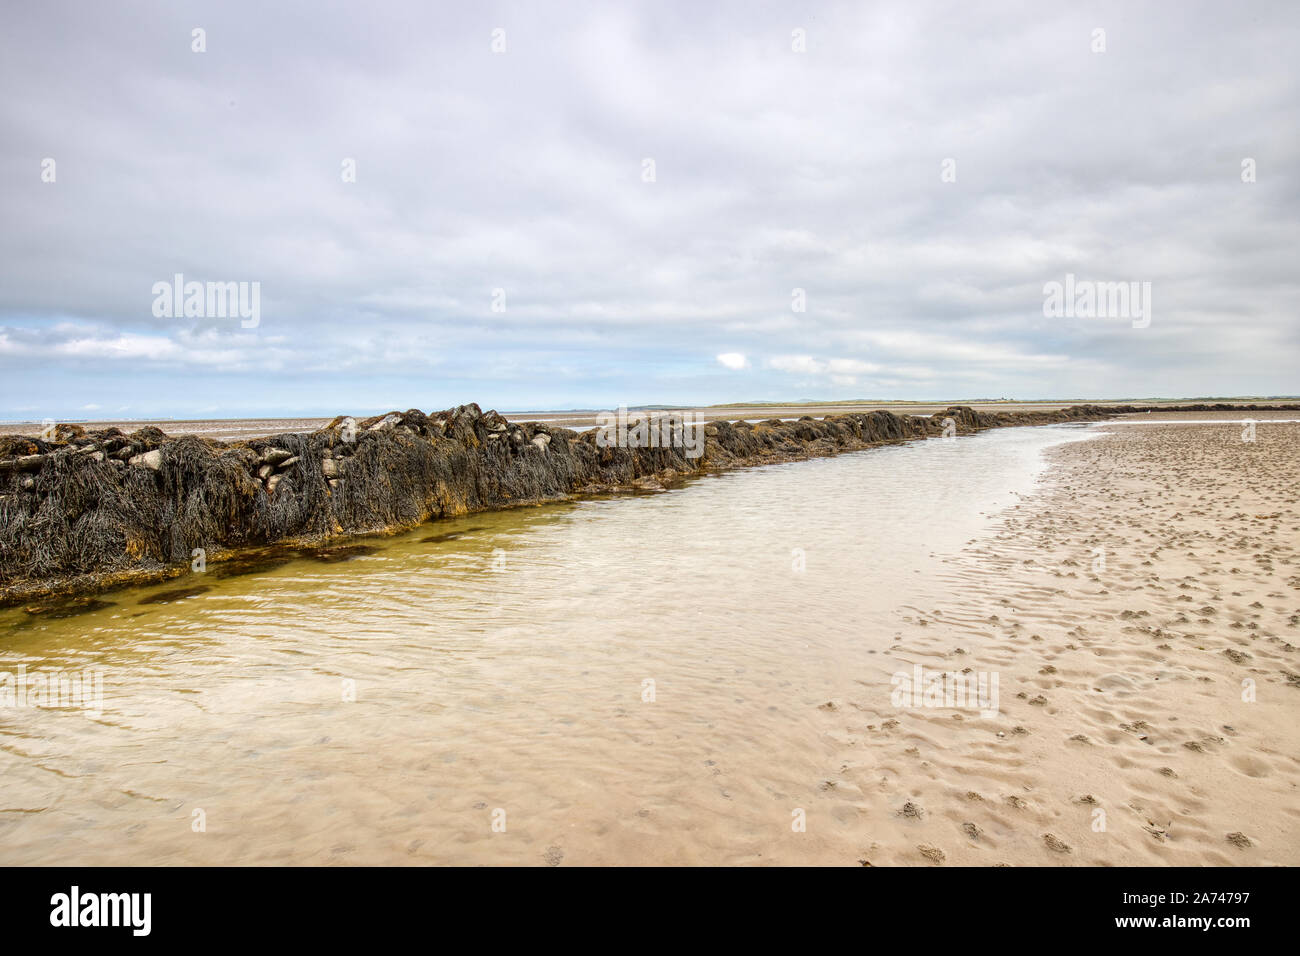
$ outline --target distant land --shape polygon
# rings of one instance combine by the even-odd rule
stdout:
[[[627,405],[629,412],[655,409],[694,412],[704,421],[783,419],[857,413],[880,409],[902,414],[929,415],[960,404],[987,411],[1042,411],[1081,405],[1226,403],[1231,404],[1271,404],[1300,402],[1300,396],[1201,396],[1172,398],[1069,399],[1013,400],[1000,398],[962,399],[943,401],[890,400],[819,401],[753,401],[714,405]],[[128,432],[147,426],[156,426],[171,436],[194,435],[226,442],[278,433],[316,431],[337,416],[270,416],[208,419],[150,417],[135,419],[57,419],[53,421],[98,428],[116,427]],[[579,430],[595,427],[600,409],[498,410],[510,420],[545,422],[552,425]],[[0,434],[37,435],[47,425],[44,421],[0,421]],[[340,409],[339,414],[362,418],[398,409]],[[442,409],[431,407],[422,410],[430,413]],[[473,396],[466,396],[466,403],[478,400]]]

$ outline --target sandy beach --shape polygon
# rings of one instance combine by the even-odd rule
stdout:
[[[177,582],[114,591],[63,614],[0,610],[8,670],[92,668],[104,676],[102,720],[33,707],[11,711],[0,751],[9,802],[0,820],[6,862],[209,864],[812,865],[1294,865],[1300,858],[1297,624],[1296,412],[1257,413],[1252,442],[1240,412],[1139,414],[1102,423],[995,429],[950,440],[938,437],[700,478],[669,491],[445,518],[402,535],[314,553],[225,565]],[[997,680],[991,703],[895,698],[895,677],[915,671]],[[212,833],[195,837],[189,818],[204,811]],[[496,812],[509,815],[509,833],[491,828]],[[340,678],[360,689],[340,700]]]
[[[903,613],[893,651],[898,661],[940,671],[994,672],[1000,676],[1000,714],[991,720],[953,709],[893,708],[877,684],[824,707],[825,732],[843,741],[843,763],[831,779],[840,811],[861,814],[864,839],[858,861],[872,865],[1294,865],[1300,861],[1300,665],[1300,577],[1295,562],[1300,526],[1295,490],[1300,483],[1300,425],[1276,423],[1260,412],[1253,441],[1245,440],[1240,416],[1185,412],[1099,426],[1102,436],[1049,450],[1051,465],[1038,489],[998,517],[996,534],[970,543],[944,576],[952,598]]]

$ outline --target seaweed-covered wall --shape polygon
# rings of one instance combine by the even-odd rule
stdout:
[[[355,422],[341,417],[319,431],[230,443],[187,437],[171,439],[154,427],[126,435],[116,429],[88,431],[76,426],[59,426],[52,441],[16,436],[0,437],[0,605],[42,594],[86,590],[149,577],[187,566],[196,547],[215,557],[226,551],[287,542],[316,542],[342,535],[375,533],[411,527],[431,518],[561,499],[578,494],[642,487],[662,487],[699,472],[830,455],[875,445],[941,434],[949,417],[960,434],[990,427],[1095,419],[1145,408],[1078,406],[1053,412],[984,413],[962,405],[928,417],[897,415],[884,411],[752,424],[720,422],[706,424],[702,456],[691,458],[682,447],[638,448],[602,447],[595,429],[580,433],[539,423],[513,422],[471,404],[429,415],[414,409]],[[1253,408],[1202,405],[1182,409]]]

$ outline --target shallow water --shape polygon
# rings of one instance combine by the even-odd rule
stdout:
[[[1048,426],[926,441],[700,479],[670,493],[599,499],[441,521],[327,560],[301,558],[235,575],[219,566],[169,584],[103,595],[108,604],[63,617],[0,610],[0,672],[99,674],[103,708],[0,707],[0,864],[213,863],[660,863],[847,862],[854,850],[836,843],[853,820],[835,820],[792,840],[790,821],[831,772],[836,746],[817,729],[816,708],[865,682],[887,688],[899,615],[940,596],[942,560],[987,528],[988,517],[1034,486],[1047,447],[1091,434],[1084,426]]]

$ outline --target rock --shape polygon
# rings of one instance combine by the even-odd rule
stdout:
[[[339,473],[339,466],[337,460],[328,458],[323,460],[322,465],[322,471],[326,478],[332,479],[337,477]]]
[[[30,477],[25,477],[21,483],[22,490],[32,490],[35,485],[35,480]]]
[[[16,459],[16,466],[18,471],[39,471],[43,466],[48,456],[41,454],[30,455],[22,456]]]
[[[271,476],[274,472],[275,466],[268,464],[263,464],[258,469],[256,474],[259,479],[265,480]]]
[[[273,494],[284,476],[281,475],[271,475],[266,481],[266,486],[268,494]]]
[[[539,434],[532,439],[531,444],[535,446],[540,450],[545,452],[550,441],[549,435]]]
[[[134,456],[129,460],[129,464],[134,467],[144,467],[156,471],[160,470],[162,465],[162,452],[158,449],[153,450],[139,455]]]
[[[277,466],[293,457],[292,453],[285,449],[273,447],[263,450],[258,460],[259,464]]]
[[[283,470],[287,470],[294,465],[300,460],[300,456],[294,456],[281,462],[278,467]]]
[[[402,416],[394,412],[387,415],[379,421],[371,425],[367,431],[383,431],[394,427],[402,423]]]
[[[342,479],[329,479],[328,484],[331,490],[337,490],[341,487],[343,482]]]

